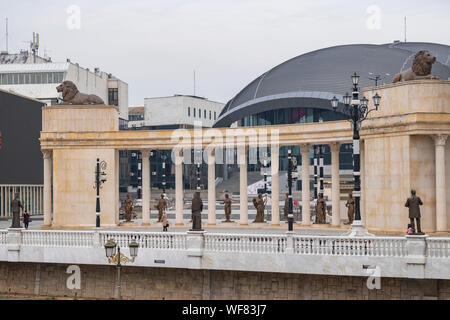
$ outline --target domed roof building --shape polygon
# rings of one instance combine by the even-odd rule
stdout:
[[[291,59],[269,70],[251,82],[226,104],[215,122],[213,127],[227,127],[237,121],[240,126],[263,125],[314,122],[321,118],[325,121],[343,119],[344,115],[331,112],[330,99],[334,96],[341,98],[346,92],[351,91],[351,76],[355,71],[360,77],[359,87],[363,88],[376,85],[374,79],[376,75],[381,76],[377,84],[391,83],[394,76],[410,67],[415,54],[420,50],[429,50],[437,59],[432,69],[432,73],[443,79],[450,79],[450,46],[432,43],[403,42],[395,42],[390,44],[377,45],[365,44],[344,45],[326,48],[310,52]]]

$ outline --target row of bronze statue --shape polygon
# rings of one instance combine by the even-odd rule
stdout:
[[[420,197],[416,196],[416,191],[411,189],[411,196],[406,200],[405,207],[409,207],[409,215],[410,223],[407,230],[407,234],[424,234],[421,230],[420,219],[421,218],[420,207],[423,203]],[[203,204],[199,192],[195,192],[193,196],[191,209],[192,213],[192,230],[201,230],[201,213],[203,209]],[[20,213],[23,206],[19,198],[19,194],[15,193],[15,197],[11,202],[11,206],[13,214],[11,228],[21,228],[20,219]],[[166,200],[163,194],[156,205],[158,212],[158,221],[163,223],[164,231],[167,231],[168,223],[166,210],[168,206],[167,200]],[[320,194],[316,206],[316,223],[326,223],[326,203],[323,198],[323,194]],[[264,222],[264,213],[266,202],[260,193],[258,197],[253,199],[253,203],[257,211],[256,217],[254,222]],[[125,203],[125,221],[131,221],[133,214],[133,202],[128,194]],[[227,193],[225,195],[224,204],[224,208],[226,220],[223,222],[231,222],[231,211],[232,201]],[[349,198],[346,203],[348,210],[348,215],[349,223],[353,223],[354,215],[355,201],[350,193]],[[284,215],[287,219],[289,212],[289,198],[287,193],[284,208]]]

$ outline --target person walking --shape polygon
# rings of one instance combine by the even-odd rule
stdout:
[[[28,229],[29,223],[31,219],[30,220],[30,216],[28,212],[27,211],[26,209],[23,216],[23,222],[26,229]]]

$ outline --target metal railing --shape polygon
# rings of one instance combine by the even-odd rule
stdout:
[[[24,210],[30,213],[30,215],[39,215],[43,214],[43,185],[0,185],[0,217],[12,217],[11,203],[14,198],[15,193],[19,193],[19,198],[24,206]]]

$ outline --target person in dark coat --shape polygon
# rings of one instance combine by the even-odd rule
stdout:
[[[202,231],[201,218],[201,213],[203,209],[203,203],[200,197],[200,193],[199,192],[195,192],[192,201],[192,227],[191,231]]]
[[[225,194],[224,205],[225,216],[226,218],[225,222],[231,222],[230,218],[231,214],[231,210],[232,200],[230,199],[228,194]]]
[[[254,221],[252,221],[258,223],[260,222],[264,222],[264,216],[265,204],[263,199],[262,198],[262,194],[258,194],[258,197],[253,199],[253,203],[257,211],[256,217]]]
[[[412,227],[413,231],[415,231],[414,225],[414,218],[416,221],[417,229],[417,233],[415,232],[413,233],[416,234],[423,234],[421,230],[420,221],[421,216],[420,211],[420,205],[423,205],[423,203],[419,196],[418,198],[416,195],[416,191],[415,190],[411,190],[411,197],[407,199],[407,200],[404,206],[409,208],[409,215],[410,223]]]
[[[286,193],[286,197],[284,205],[284,217],[287,221],[288,218],[289,210],[289,195],[290,194]]]
[[[20,219],[20,211],[24,209],[22,204],[19,198],[19,194],[17,193],[16,192],[15,197],[11,202],[12,214],[13,212],[12,223],[11,228],[21,228]]]
[[[23,218],[23,222],[26,229],[28,229],[29,224],[30,220],[30,216],[28,212],[25,210]]]

